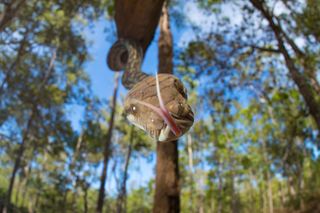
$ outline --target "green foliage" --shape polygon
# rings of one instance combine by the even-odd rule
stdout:
[[[202,30],[202,26],[192,26],[195,30],[195,39],[189,42],[185,48],[179,46],[175,61],[178,73],[189,89],[189,100],[196,114],[195,124],[179,144],[179,162],[181,197],[181,212],[272,212],[292,212],[300,210],[308,213],[319,207],[320,189],[319,133],[304,97],[292,78],[289,67],[280,51],[276,36],[261,14],[250,1],[195,1],[204,14],[216,12],[216,27]],[[110,112],[108,104],[92,95],[90,89],[90,81],[84,69],[84,63],[89,60],[88,45],[82,34],[82,30],[107,11],[109,19],[114,13],[114,3],[107,1],[33,1],[28,1],[10,18],[0,20],[0,206],[5,199],[14,162],[20,157],[21,161],[16,177],[9,210],[19,212],[95,212],[103,151],[103,143],[106,137]],[[141,157],[150,161],[154,158],[155,144],[141,131],[128,125],[120,105],[117,109],[110,161],[108,165],[105,205],[106,212],[117,212],[120,193],[128,178],[132,184],[125,192],[127,212],[151,212],[155,187],[153,177],[147,184],[136,186],[136,181],[131,180],[134,167]],[[293,65],[299,70],[316,101],[320,101],[319,92],[319,0],[304,1],[278,1],[285,8],[272,17],[283,30],[282,37],[302,39],[302,44],[292,39],[302,53],[297,53],[288,39],[284,41]],[[175,19],[176,24],[187,28],[189,24],[180,2],[173,0],[171,13]],[[79,131],[74,129],[69,118],[70,108],[74,103],[84,108]],[[221,9],[229,5],[239,9],[242,21],[234,25],[232,18]],[[25,145],[22,156],[16,155],[24,140]],[[269,7],[276,1],[259,1]],[[9,4],[1,7],[1,12],[7,9]],[[144,168],[140,168],[140,175],[144,175]],[[125,164],[129,158],[128,167],[125,171]]]

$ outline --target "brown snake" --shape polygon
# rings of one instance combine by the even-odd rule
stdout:
[[[191,108],[187,102],[187,92],[181,81],[173,75],[169,74],[158,74],[156,78],[141,71],[141,65],[143,57],[143,52],[141,46],[135,41],[124,39],[120,39],[110,48],[108,55],[107,62],[111,70],[116,71],[125,71],[122,77],[122,85],[129,90],[124,102],[124,109],[128,120],[133,124],[146,132],[153,138],[158,141],[170,141],[175,140],[187,132],[194,122],[194,115]]]

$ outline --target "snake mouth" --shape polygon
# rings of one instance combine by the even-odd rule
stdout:
[[[159,83],[158,74],[156,74],[156,85],[157,95],[159,102],[160,107],[157,107],[153,105],[146,102],[135,99],[133,100],[136,102],[149,108],[159,115],[164,121],[167,125],[166,130],[166,135],[170,134],[168,132],[170,129],[174,134],[174,135],[178,137],[182,135],[182,132],[166,107],[161,96],[160,87]]]
[[[172,132],[173,132],[175,136],[180,136],[182,133],[181,129],[178,126],[175,120],[171,115],[169,111],[164,107],[157,107],[153,105],[146,102],[135,99],[132,100],[137,103],[138,103],[147,107],[152,110],[161,117],[164,121],[167,127],[169,127]],[[162,128],[161,132],[163,130]]]
[[[130,106],[127,106],[126,112],[128,120],[133,124],[148,133],[150,136],[158,141],[170,141],[178,139],[181,136],[192,126],[194,116],[192,111],[189,105],[185,106],[184,103],[178,102],[176,103],[185,107],[181,107],[185,109],[187,113],[183,113],[183,116],[176,114],[172,112],[167,109],[161,96],[158,75],[156,75],[156,87],[157,97],[159,102],[158,106],[138,99],[132,98],[130,100]],[[151,111],[154,115],[148,113],[148,114],[141,116],[144,118],[143,120],[139,118],[138,113],[143,113],[145,111],[136,105],[140,105],[150,110],[145,110],[147,112]],[[159,120],[156,123],[155,120]],[[174,112],[177,110],[173,110]]]
[[[137,127],[146,132],[149,136],[157,141],[162,142],[166,142],[175,140],[179,138],[183,133],[187,131],[193,122],[193,117],[187,118],[183,118],[178,116],[173,113],[170,113],[171,116],[178,128],[179,128],[180,132],[176,134],[173,132],[171,127],[164,120],[158,113],[154,113],[157,114],[163,121],[162,125],[157,127],[149,124],[152,123],[152,119],[149,120],[150,123],[143,123],[136,117],[132,114],[128,114],[127,117],[128,120]]]

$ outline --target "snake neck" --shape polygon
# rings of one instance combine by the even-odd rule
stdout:
[[[122,83],[125,88],[129,90],[133,88],[135,84],[136,84],[144,79],[149,76],[149,75],[143,72],[139,70],[140,71],[132,70],[133,71],[125,70],[125,71],[122,77]]]
[[[149,76],[149,75],[141,71],[141,66],[143,58],[143,51],[141,46],[139,43],[132,40],[124,39],[119,39],[111,48],[108,55],[108,64],[111,69],[115,71],[123,70],[125,71],[122,77],[122,83],[125,88],[129,90],[132,89],[135,84],[139,82],[145,78]]]

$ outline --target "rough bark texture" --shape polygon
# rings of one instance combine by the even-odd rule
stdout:
[[[116,110],[116,104],[118,89],[118,77],[119,79],[118,73],[116,73],[115,80],[115,84],[114,88],[113,95],[111,110],[111,114],[109,122],[109,126],[106,138],[104,149],[104,156],[103,167],[101,177],[100,186],[97,204],[96,212],[101,213],[102,213],[103,207],[103,203],[105,195],[105,185],[107,177],[107,167],[109,160],[111,152],[110,150],[111,144],[112,135],[114,123],[114,119]]]
[[[155,31],[159,21],[161,10],[164,0],[115,0],[115,22],[116,22],[118,38],[129,38],[140,42],[145,52],[150,43],[153,39]]]
[[[177,141],[176,141],[162,143],[160,142],[157,143],[157,158],[156,175],[155,196],[154,203],[153,212],[180,212],[180,198],[179,181],[178,158],[178,145]],[[172,36],[169,25],[169,19],[167,10],[166,5],[164,5],[160,22],[160,36],[158,46],[159,44],[159,64],[158,73],[171,73],[174,71],[172,70],[173,64],[172,59],[173,53]]]

